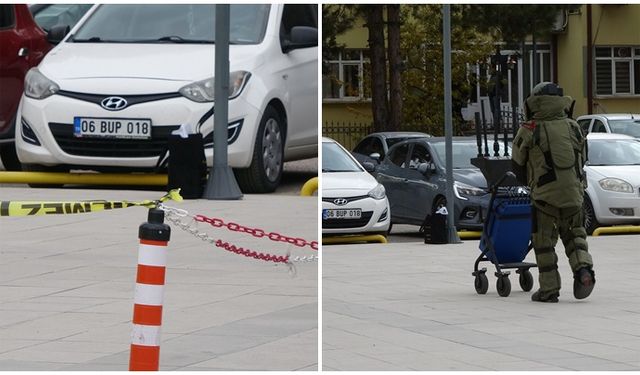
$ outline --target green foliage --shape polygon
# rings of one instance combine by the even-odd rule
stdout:
[[[560,10],[564,10],[575,6],[575,5],[550,4],[484,4],[462,5],[463,10],[463,22],[471,27],[475,27],[481,32],[491,34],[496,41],[504,41],[508,43],[518,43],[525,40],[528,35],[545,36],[549,33]]]
[[[337,55],[340,50],[345,46],[336,42],[336,37],[353,27],[357,13],[357,9],[353,5],[330,4],[326,4],[322,6],[322,24],[323,28],[322,39],[322,53],[323,61],[327,61],[332,57]],[[326,67],[323,63],[323,74],[326,74]]]
[[[421,125],[425,132],[435,135],[444,135],[444,83],[442,29],[442,5],[403,5],[402,10],[401,43],[401,52],[405,62],[404,71],[402,75],[404,103],[403,112],[403,122],[412,126]],[[475,74],[468,75],[468,67],[486,59],[492,53],[493,45],[489,38],[462,24],[462,7],[452,6],[451,18],[452,62],[452,91],[454,126],[459,130],[464,124],[459,110],[466,105],[471,91],[475,84]]]

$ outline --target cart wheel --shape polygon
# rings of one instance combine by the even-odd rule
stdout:
[[[499,276],[497,280],[496,286],[498,293],[501,297],[505,297],[509,296],[511,290],[511,286],[509,278],[505,275],[506,276]]]
[[[475,276],[475,283],[474,281],[476,292],[479,294],[486,294],[486,293],[488,289],[488,281],[487,277],[484,273],[480,273]]]
[[[523,291],[528,292],[532,290],[534,282],[533,277],[531,273],[528,269],[523,269],[525,270],[521,270],[519,277],[519,283]]]

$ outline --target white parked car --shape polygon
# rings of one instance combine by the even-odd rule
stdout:
[[[19,107],[16,140],[18,157],[27,169],[41,170],[45,167],[104,170],[124,167],[137,170],[153,170],[161,161],[170,132],[185,124],[191,132],[201,132],[205,138],[205,153],[210,166],[212,161],[215,30],[215,4],[106,4],[93,7],[36,69],[30,71],[25,80],[25,91]],[[243,192],[272,192],[280,182],[284,161],[317,156],[317,54],[317,5],[297,4],[233,4],[230,8],[230,59],[228,157]]]
[[[627,224],[640,224],[640,140],[630,136],[619,134],[592,133],[587,136],[588,146],[588,161],[585,167],[588,184],[584,205],[585,215],[585,226],[588,233],[592,233],[594,229],[602,225]]]
[[[640,114],[630,114],[596,114],[579,116],[576,120],[583,130],[585,134],[594,133],[616,133],[629,135],[638,138],[640,137]]]
[[[322,142],[322,230],[323,234],[335,234],[374,233],[387,234],[390,223],[390,210],[384,187],[373,178],[344,147],[331,139],[323,137]]]

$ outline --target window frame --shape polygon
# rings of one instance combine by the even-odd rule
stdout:
[[[344,54],[344,51],[339,51],[337,57],[326,62],[330,66],[334,64],[338,64],[338,77],[336,77],[339,82],[340,86],[338,90],[338,97],[324,97],[324,91],[322,101],[325,102],[360,102],[362,101],[367,102],[371,101],[371,98],[365,96],[365,64],[370,64],[370,59],[364,56],[366,49],[356,48],[351,49],[346,49],[350,52],[358,52],[359,56],[358,60],[343,58]],[[344,68],[347,66],[358,66],[358,96],[349,96],[345,95],[345,79]],[[331,79],[332,78],[323,75],[323,79],[327,78]]]
[[[636,87],[635,64],[640,62],[640,45],[595,45],[593,48],[593,67],[594,65],[592,81],[595,87],[594,92],[594,98],[635,98],[640,97],[640,87]],[[610,72],[608,77],[611,87],[611,93],[602,94],[598,92],[598,87],[597,83],[598,79],[597,71],[595,67],[598,61],[606,61],[610,62]],[[618,92],[616,78],[617,78],[616,63],[626,63],[628,67],[628,78],[629,92]],[[627,48],[631,51],[628,57],[618,57],[614,55],[617,48]],[[596,56],[596,50],[605,48],[609,49],[609,56]]]

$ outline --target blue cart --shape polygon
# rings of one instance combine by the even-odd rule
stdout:
[[[505,269],[516,269],[519,276],[519,282],[523,291],[530,291],[533,287],[533,277],[529,269],[538,266],[534,263],[524,262],[525,257],[532,248],[531,241],[531,208],[529,190],[521,186],[507,186],[503,183],[507,177],[514,177],[511,172],[507,172],[498,182],[491,187],[492,194],[487,215],[485,219],[479,246],[481,253],[475,261],[473,275],[475,279],[475,289],[478,294],[485,294],[488,289],[488,280],[486,274],[487,268],[478,269],[480,262],[489,261],[495,266],[497,281],[496,286],[499,296],[506,297],[511,293],[511,285],[508,277],[510,272]]]

